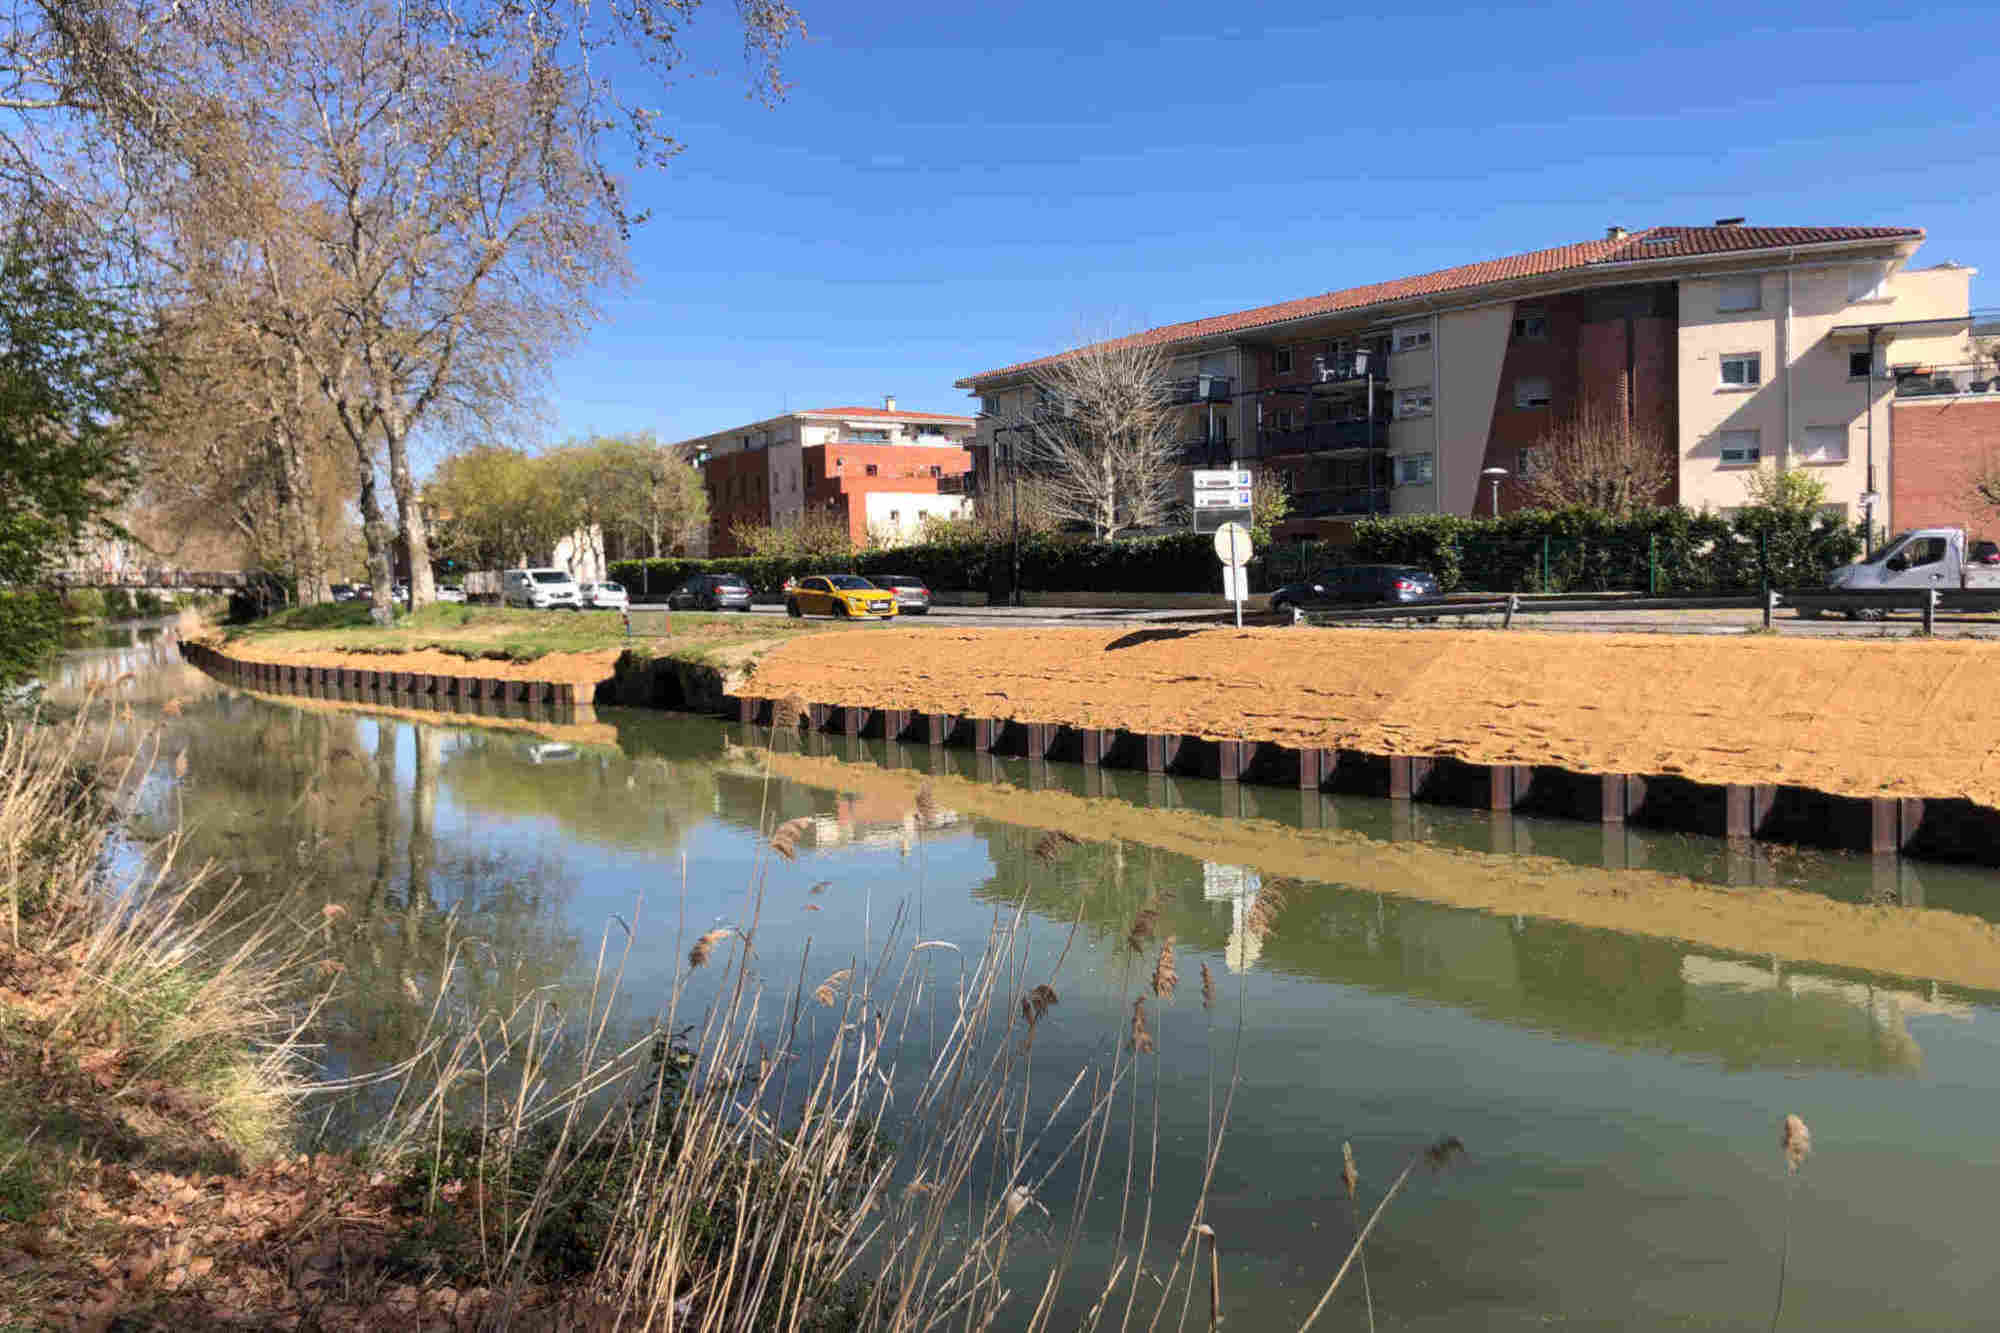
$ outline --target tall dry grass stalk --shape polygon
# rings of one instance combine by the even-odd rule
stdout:
[[[1779,1144],[1786,1166],[1786,1184],[1780,1260],[1775,1304],[1770,1326],[1771,1333],[1775,1333],[1780,1323],[1785,1295],[1795,1193],[1798,1173],[1812,1152],[1811,1133],[1805,1121],[1796,1114],[1787,1114],[1781,1123]]]
[[[1342,1141],[1343,1162],[1341,1179],[1358,1242],[1361,1229],[1358,1199],[1359,1174],[1350,1141]],[[1364,1298],[1368,1326],[1372,1333],[1375,1327],[1371,1284],[1364,1247],[1357,1246],[1357,1256],[1362,1277]]]
[[[178,833],[152,845],[123,879],[111,856],[124,798],[139,787],[157,750],[148,736],[113,749],[113,729],[98,727],[86,710],[64,726],[13,725],[0,736],[0,855],[11,947],[60,961],[65,974],[44,1040],[58,1049],[83,1042],[117,1054],[116,1079],[106,1090],[113,1100],[139,1095],[142,1085],[172,1087],[205,1099],[226,1142],[252,1160],[289,1149],[292,1110],[307,1088],[300,1033],[326,995],[322,981],[323,919],[282,901],[253,908],[234,888],[218,888],[212,868],[183,869]]]
[[[1362,1252],[1368,1237],[1418,1165],[1427,1165],[1436,1170],[1442,1170],[1464,1152],[1464,1145],[1455,1137],[1447,1137],[1433,1143],[1415,1155],[1397,1176],[1358,1232],[1345,1258],[1321,1297],[1300,1326],[1299,1333],[1304,1333],[1312,1327]]]

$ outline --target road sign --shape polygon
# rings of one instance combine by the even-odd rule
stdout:
[[[1253,484],[1252,473],[1247,469],[1193,470],[1193,488],[1197,495],[1204,490],[1230,490],[1250,488]]]
[[[1219,560],[1226,566],[1239,567],[1247,564],[1251,558],[1252,548],[1251,534],[1245,524],[1230,522],[1217,529],[1214,538],[1214,546]]]
[[[1249,487],[1240,489],[1198,491],[1193,495],[1194,506],[1197,510],[1222,508],[1251,509],[1253,492]]]
[[[1868,491],[1862,493],[1859,497],[1859,502],[1862,509],[1870,511],[1879,506],[1882,498],[1878,492]]]

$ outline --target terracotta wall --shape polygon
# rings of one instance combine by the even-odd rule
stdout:
[[[1890,512],[1898,529],[1938,526],[1966,527],[1975,538],[2000,538],[2000,513],[1971,495],[1972,479],[1984,467],[2000,468],[2000,395],[1924,401],[1897,400],[1891,405]]]

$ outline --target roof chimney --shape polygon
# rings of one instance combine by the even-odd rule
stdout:
[[[1716,228],[1733,227],[1740,227],[1745,223],[1745,218],[1741,216],[1716,219],[1713,224]]]
[[[896,397],[892,394],[890,395],[885,395],[883,401],[885,411],[894,413],[897,409]]]
[[[1606,231],[1606,240],[1619,241],[1627,238],[1629,234],[1625,227],[1618,225],[1610,225]]]

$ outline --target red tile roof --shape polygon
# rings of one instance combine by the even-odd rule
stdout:
[[[1570,244],[1156,328],[1112,341],[1116,344],[1153,345],[1172,344],[1411,299],[1605,265],[1822,244],[1924,238],[1922,228],[1870,227],[1832,227],[1664,226],[1641,230],[1616,239],[1606,238]],[[968,387],[1060,359],[1064,352],[965,377],[956,387]]]
[[[807,410],[798,414],[804,416],[825,416],[903,419],[944,422],[972,426],[976,420],[970,416],[897,410],[891,411],[883,408],[855,406]]]

